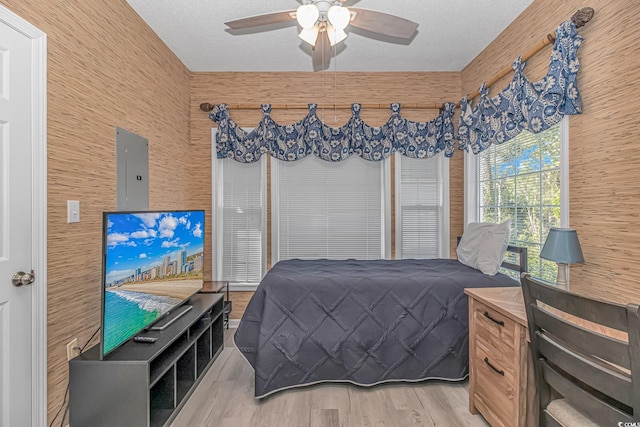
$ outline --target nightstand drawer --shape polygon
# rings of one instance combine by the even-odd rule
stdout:
[[[527,409],[529,398],[527,391],[529,365],[526,338],[526,321],[520,288],[480,288],[464,290],[470,298],[469,313],[470,325],[469,348],[470,375],[469,396],[469,408],[471,413],[481,413],[492,427],[529,427],[536,424],[534,412]]]
[[[517,326],[515,322],[497,311],[480,302],[476,301],[473,316],[473,320],[476,326],[476,339],[483,341],[488,346],[497,348],[501,351],[505,351],[508,347],[513,350],[517,348],[519,344],[516,335]]]
[[[489,422],[493,426],[499,425],[512,426],[517,418],[516,413],[518,403],[517,399],[519,386],[516,382],[516,368],[514,362],[515,352],[513,351],[509,354],[504,354],[494,348],[486,346],[482,341],[476,341],[474,360],[475,366],[476,384],[474,396],[476,406]]]

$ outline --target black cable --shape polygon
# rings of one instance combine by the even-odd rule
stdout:
[[[62,410],[65,406],[69,390],[69,383],[68,381],[67,385],[63,401],[61,406],[49,425],[49,427],[51,427],[54,425],[53,424],[59,415]]]
[[[79,353],[82,353],[86,347],[92,340],[100,330],[102,328],[98,327],[96,330],[85,344],[86,345],[82,346],[79,350]]]
[[[69,392],[70,384],[68,380],[65,393],[61,406],[49,425],[49,427],[52,427],[54,422],[58,417],[61,411],[65,408],[65,411],[63,415],[61,426],[62,427],[65,419],[66,419],[66,414],[68,411],[67,399]],[[93,339],[100,330],[100,326],[91,336],[88,340],[83,346],[79,348],[79,355],[83,352],[86,347]]]
[[[66,416],[69,411],[69,406],[67,405],[65,410],[63,414],[62,420],[60,426],[60,427],[64,427],[64,423],[66,418]]]

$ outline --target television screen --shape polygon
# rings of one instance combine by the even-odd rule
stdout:
[[[103,213],[103,268],[102,337],[101,353],[103,357],[182,303],[203,287],[204,211],[192,211],[122,212]]]

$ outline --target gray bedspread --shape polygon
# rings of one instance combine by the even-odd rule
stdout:
[[[290,260],[279,262],[266,274],[247,307],[234,338],[237,347],[255,370],[255,397],[260,398],[282,389],[326,381],[370,385],[391,381],[418,381],[428,379],[462,380],[468,375],[468,301],[463,289],[469,287],[519,286],[518,282],[504,275],[487,276],[454,260],[446,259],[426,260],[377,260],[371,261],[349,260]]]

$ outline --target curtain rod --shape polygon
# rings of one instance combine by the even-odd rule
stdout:
[[[440,109],[444,105],[441,103],[402,103],[402,109]],[[270,106],[272,110],[294,110],[299,109],[304,110],[308,110],[308,104],[274,104]],[[257,110],[261,109],[261,106],[253,104],[229,104],[226,109],[233,110]],[[362,103],[361,106],[364,109],[390,109],[391,102],[386,104],[372,103]],[[327,109],[350,109],[353,104],[318,104],[318,109],[326,108]],[[214,107],[214,105],[207,103],[203,103],[199,105],[201,110],[207,112],[211,111]]]
[[[580,28],[592,19],[595,10],[589,6],[576,11],[571,18],[576,28]],[[534,46],[522,55],[522,62],[526,61],[542,50],[547,45],[554,43],[555,39],[555,35],[550,33]],[[400,103],[404,109],[442,109],[443,103]],[[510,65],[504,68],[490,78],[486,83],[487,89],[514,70]],[[272,110],[293,110],[297,109],[304,110],[308,109],[308,104],[272,104]],[[257,110],[261,109],[261,105],[249,104],[230,104],[226,107],[230,110]],[[318,108],[337,109],[350,109],[352,104],[319,104]],[[389,109],[391,104],[373,104],[363,103],[361,105],[363,109]],[[205,112],[210,112],[215,106],[210,103],[201,103],[199,109]],[[476,90],[467,95],[467,99],[471,100],[479,95],[479,89]],[[456,108],[460,106],[458,101]]]

